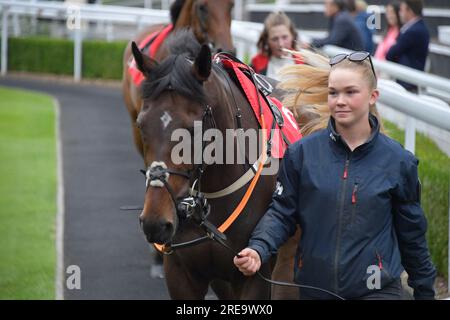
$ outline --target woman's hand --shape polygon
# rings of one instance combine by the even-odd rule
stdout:
[[[246,276],[250,276],[256,273],[260,268],[261,264],[261,260],[259,254],[254,250],[249,248],[245,248],[236,256],[234,257],[233,261],[236,267]]]

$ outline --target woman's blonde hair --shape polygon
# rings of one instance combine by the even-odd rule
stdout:
[[[302,57],[304,64],[300,65],[293,65],[285,67],[280,71],[281,77],[281,81],[277,87],[287,92],[283,100],[283,105],[291,110],[295,116],[303,135],[308,135],[316,131],[326,128],[330,117],[330,111],[328,105],[328,82],[330,71],[339,68],[347,68],[353,70],[358,70],[362,72],[364,78],[368,80],[368,84],[371,89],[377,89],[376,77],[373,74],[370,63],[367,59],[361,62],[352,62],[347,59],[331,67],[329,64],[329,58],[308,50],[303,50],[293,53]],[[375,104],[370,106],[369,112],[376,116],[380,124],[380,129],[384,132],[382,121]]]

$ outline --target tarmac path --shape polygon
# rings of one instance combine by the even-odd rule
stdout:
[[[168,293],[163,279],[151,278],[150,273],[152,261],[151,250],[138,226],[138,212],[130,211],[121,211],[120,207],[126,205],[142,205],[145,180],[139,170],[144,166],[132,142],[130,121],[123,102],[120,88],[116,86],[65,83],[61,81],[29,79],[11,76],[0,78],[0,85],[42,92],[53,96],[59,101],[60,113],[61,142],[63,157],[65,219],[64,230],[64,270],[71,265],[79,265],[81,272],[81,290],[65,288],[64,299],[169,299]]]

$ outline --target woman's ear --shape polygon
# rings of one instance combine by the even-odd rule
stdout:
[[[369,102],[370,105],[374,105],[377,101],[379,96],[379,90],[377,89],[373,89],[375,90],[372,90]]]

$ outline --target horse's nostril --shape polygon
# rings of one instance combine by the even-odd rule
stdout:
[[[170,222],[165,222],[164,224],[163,222],[161,228],[163,232],[171,233],[173,228],[173,224]]]

